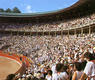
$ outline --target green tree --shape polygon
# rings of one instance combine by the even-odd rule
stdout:
[[[0,8],[0,12],[4,12],[4,9]]]
[[[21,13],[21,11],[16,7],[13,8],[13,13]]]
[[[12,12],[10,8],[9,8],[5,10],[5,12],[10,13]]]

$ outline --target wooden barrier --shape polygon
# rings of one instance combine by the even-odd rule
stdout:
[[[22,67],[22,62],[19,60],[21,59],[13,55],[10,55],[6,53],[4,53],[0,51],[0,56],[9,58],[14,60],[18,62],[21,66],[20,68],[15,74],[21,73],[22,70],[23,72]]]
[[[5,53],[1,51],[0,52],[0,56],[6,57],[17,61],[21,66],[20,69],[14,74],[19,74],[17,73],[23,74],[25,71],[27,66],[28,68],[30,66],[30,64],[26,56],[22,56],[19,57],[18,55],[14,53],[10,54],[11,53]],[[21,62],[20,57],[22,58],[22,60]]]

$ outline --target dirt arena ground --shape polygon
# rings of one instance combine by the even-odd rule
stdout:
[[[17,70],[21,67],[20,64],[19,64],[15,61],[4,57],[0,57],[0,80],[5,80],[6,76],[9,74],[16,73],[14,72],[19,71]]]

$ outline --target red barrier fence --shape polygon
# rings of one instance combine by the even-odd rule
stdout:
[[[1,51],[0,52],[0,56],[6,57],[17,61],[21,66],[21,67],[15,74],[21,73],[21,74],[25,72],[23,71],[27,70],[24,68],[29,67],[30,65],[29,61],[28,61],[26,56],[20,56],[18,56],[18,55],[14,53],[10,54],[11,53],[5,53]],[[21,62],[20,57],[22,58],[22,60]],[[22,64],[25,63],[24,65]],[[27,67],[25,67],[25,66],[26,66]]]
[[[22,69],[22,62],[21,62],[19,57],[12,55],[6,54],[8,53],[2,53],[4,52],[0,51],[0,56],[6,57],[17,61],[21,66],[20,68],[15,74],[21,73]]]
[[[15,60],[21,64],[22,64],[22,61],[21,63],[20,58],[15,57],[15,56],[4,53],[1,53],[0,51],[0,56],[7,57]]]

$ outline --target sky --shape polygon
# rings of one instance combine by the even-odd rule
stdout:
[[[6,9],[9,8],[13,9],[14,7],[18,7],[22,13],[31,13],[44,12],[57,10],[66,8],[72,5],[78,1],[79,0],[0,0],[0,8]]]

